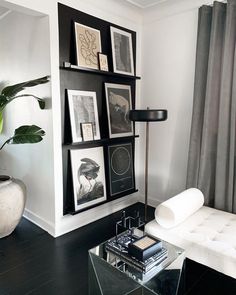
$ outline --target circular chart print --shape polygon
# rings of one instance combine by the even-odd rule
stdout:
[[[114,173],[118,175],[124,175],[130,168],[131,160],[131,156],[129,150],[124,147],[117,147],[113,152],[111,158],[111,168]]]

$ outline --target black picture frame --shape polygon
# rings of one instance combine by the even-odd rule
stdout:
[[[130,141],[129,143],[114,144],[108,146],[108,153],[109,181],[109,185],[110,195],[113,196],[118,194],[129,190],[134,189],[134,174],[133,151],[133,145]]]
[[[109,83],[105,83],[105,90],[107,110],[108,119],[109,137],[112,138],[122,137],[129,136],[133,136],[134,133],[133,128],[133,123],[129,119],[129,112],[132,108],[132,99],[131,86],[126,84]]]

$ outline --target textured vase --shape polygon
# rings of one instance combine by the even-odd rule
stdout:
[[[10,177],[4,176],[0,176],[0,238],[6,237],[11,234],[16,227],[20,221],[24,211],[26,198],[26,189],[24,183],[21,181]]]

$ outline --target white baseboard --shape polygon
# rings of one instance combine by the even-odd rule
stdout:
[[[25,209],[23,216],[27,219],[41,228],[50,234],[50,235],[55,236],[55,225],[52,223],[44,219],[31,211],[27,209]]]
[[[73,216],[67,215],[62,217],[59,224],[55,227],[56,225],[48,221],[29,210],[25,209],[23,216],[27,219],[41,228],[47,232],[54,237],[58,237],[62,235],[70,232],[79,228],[111,214],[118,211],[123,209],[138,202],[142,202],[142,196],[136,193],[127,197],[127,196],[113,201],[92,209]]]
[[[149,198],[148,200],[148,204],[153,207],[155,208],[162,202],[160,200],[152,198]]]
[[[137,193],[130,195],[113,201],[94,208],[76,215],[70,216],[72,215],[67,215],[61,218],[60,223],[57,227],[54,237],[58,237],[62,235],[86,225],[113,213],[123,209],[138,202],[139,202],[139,198],[137,194]]]
[[[161,201],[155,198],[152,198],[150,195],[148,198],[148,205],[149,205],[155,208],[163,201]],[[145,202],[144,197],[143,195],[139,195],[139,197],[138,201],[143,203],[144,204]]]

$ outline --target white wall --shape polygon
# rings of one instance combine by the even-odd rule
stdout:
[[[54,213],[54,196],[53,173],[52,125],[52,109],[40,110],[37,101],[32,98],[19,98],[7,106],[4,115],[4,125],[3,136],[1,136],[1,142],[12,135],[15,129],[21,125],[28,125],[35,124],[41,127],[47,132],[44,141],[36,145],[7,145],[0,154],[1,158],[1,165],[0,163],[1,174],[7,174],[20,179],[26,184],[28,197],[26,207],[26,214],[34,213],[39,216],[43,222],[45,219],[47,224],[53,227],[55,218]],[[0,81],[4,84],[12,84],[21,82],[47,75],[50,75],[49,34],[49,30],[48,17],[34,17],[13,11],[0,20],[0,50],[1,66]],[[39,86],[25,90],[25,93],[30,93],[44,97],[51,97],[51,93],[50,82],[46,85]]]
[[[154,7],[145,10],[143,17],[144,22],[143,27],[142,52],[143,55],[142,62],[141,107],[160,108],[168,109],[168,121],[157,123],[151,123],[150,130],[150,141],[149,198],[149,204],[156,205],[185,189],[187,170],[187,164],[192,111],[196,46],[198,18],[198,10],[201,5],[210,4],[214,1],[200,0],[167,0]],[[139,166],[142,172],[143,158],[143,153],[139,151]],[[140,135],[144,136],[143,128]]]
[[[136,195],[120,199],[74,216],[63,216],[62,162],[62,156],[61,149],[62,145],[61,130],[61,119],[59,83],[59,56],[58,33],[57,4],[57,0],[10,0],[8,1],[0,0],[0,6],[6,7],[24,14],[21,16],[26,19],[21,21],[12,20],[12,26],[22,28],[27,26],[27,32],[26,36],[22,30],[19,34],[27,44],[25,46],[32,46],[33,36],[40,34],[36,39],[36,44],[40,46],[40,42],[50,44],[47,53],[51,52],[49,59],[51,74],[52,109],[48,111],[49,116],[42,125],[42,120],[41,111],[32,111],[32,107],[37,107],[26,103],[25,111],[32,114],[34,121],[39,120],[39,125],[45,128],[49,136],[43,143],[26,150],[22,147],[18,147],[16,152],[12,151],[11,155],[17,158],[18,164],[14,161],[12,167],[17,176],[25,181],[28,186],[31,183],[29,191],[27,207],[25,215],[34,222],[38,224],[55,236],[60,235],[113,212],[137,201]],[[138,49],[137,58],[137,74],[140,74],[141,49],[141,30],[142,16],[139,10],[116,0],[62,0],[61,3],[103,19],[131,29],[137,31],[137,45]],[[32,15],[38,19],[42,13],[49,16],[49,30],[46,31],[44,40],[44,31],[42,26],[37,32],[37,24],[42,21],[37,20],[35,27]],[[19,61],[21,56],[17,60],[20,62],[14,64],[26,63],[30,65],[29,52],[25,56],[26,61]],[[22,67],[20,67],[15,77],[23,78]],[[29,155],[30,152],[32,155],[23,166],[24,158],[25,154]],[[16,109],[23,113],[23,108],[20,104]],[[28,18],[23,16],[29,15],[31,24],[26,25]],[[15,118],[11,117],[11,124],[16,123]],[[36,202],[34,194],[41,195],[41,199],[37,197]],[[40,168],[40,172],[36,174],[37,164]],[[18,118],[18,123],[23,123],[23,119]],[[3,26],[7,33],[9,26]],[[138,85],[137,90],[138,96],[140,92]],[[50,40],[46,40],[49,32]],[[11,60],[5,64],[7,68]],[[44,63],[40,55],[40,62]],[[31,174],[25,175],[31,170]],[[7,158],[7,166],[9,159]]]
[[[141,107],[160,108],[168,109],[168,120],[164,122],[154,123],[150,123],[150,157],[149,180],[149,193],[150,203],[155,205],[168,198],[185,189],[188,149],[192,110],[193,89],[197,30],[198,8],[190,9],[184,12],[176,11],[176,7],[172,11],[163,8],[162,15],[161,10],[157,10],[156,15],[154,10],[146,11],[144,16],[143,37],[143,59]],[[186,6],[182,7],[184,11]]]

